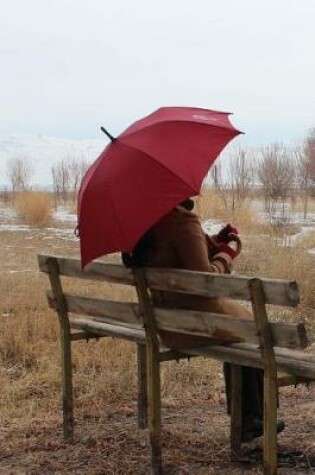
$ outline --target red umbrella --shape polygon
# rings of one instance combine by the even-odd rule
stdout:
[[[78,229],[80,238],[82,266],[99,256],[118,251],[130,252],[143,234],[164,215],[184,199],[198,194],[205,176],[216,158],[229,141],[241,132],[234,128],[230,121],[227,113],[198,108],[176,107],[162,108],[134,123],[115,139],[103,129],[112,141],[88,170],[83,178],[80,188],[78,206]]]

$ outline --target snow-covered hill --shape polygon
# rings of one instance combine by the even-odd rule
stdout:
[[[51,174],[51,168],[53,164],[61,160],[73,157],[79,159],[83,158],[91,162],[95,160],[108,142],[104,135],[104,139],[84,140],[74,140],[51,137],[41,135],[23,134],[10,134],[12,135],[0,136],[0,187],[9,184],[6,175],[7,161],[11,158],[20,157],[24,157],[31,162],[34,170],[33,181],[33,186],[46,187],[50,185],[52,181]]]

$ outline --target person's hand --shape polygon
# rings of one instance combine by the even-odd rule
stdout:
[[[230,224],[228,224],[220,230],[218,234],[212,236],[215,241],[219,243],[223,243],[227,244],[231,241],[234,236],[238,236],[238,230]]]
[[[230,233],[226,233],[226,231],[220,236],[224,235],[223,236],[224,241],[217,240],[217,236],[221,234],[212,236],[206,235],[208,254],[209,260],[213,259],[214,255],[220,252],[224,252],[223,248],[229,256],[233,259],[239,255],[242,249],[242,244],[238,234]],[[230,226],[229,228],[225,227],[222,231],[226,229],[230,230],[231,229],[237,229]]]
[[[234,242],[234,247],[232,248],[235,252],[234,258],[238,255],[239,255],[242,249],[242,243],[239,237],[237,228],[233,227],[231,224],[227,224],[225,227],[220,230],[218,234],[212,236],[211,239],[212,243],[216,245],[215,247],[220,244],[222,243],[228,245],[229,245]]]

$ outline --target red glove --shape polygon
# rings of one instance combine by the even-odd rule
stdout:
[[[238,230],[234,227],[229,224],[228,224],[223,228],[221,229],[217,235],[212,236],[213,238],[216,242],[228,244],[232,239],[231,240],[231,235],[235,235],[233,237],[238,235]]]
[[[238,255],[239,255],[242,249],[242,244],[240,238],[239,238],[237,229],[229,224],[222,228],[218,234],[212,236],[206,235],[208,251],[209,260],[211,260],[216,253],[220,252],[226,252],[233,259]],[[230,246],[231,242],[235,243],[234,248]],[[220,246],[225,245],[224,249]]]
[[[208,248],[209,260],[217,252],[217,248],[222,244],[226,245],[228,249],[227,253],[234,259],[238,255],[239,255],[242,249],[242,244],[240,239],[238,235],[238,230],[234,227],[228,224],[218,232],[220,233],[213,236],[209,237],[208,242]],[[234,248],[230,246],[231,242],[235,243]],[[231,249],[233,253],[230,253],[229,249]]]

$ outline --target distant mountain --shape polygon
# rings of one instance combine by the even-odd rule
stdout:
[[[10,135],[0,135],[0,186],[2,187],[8,184],[6,173],[7,159],[19,157],[26,158],[31,162],[34,169],[33,182],[33,186],[38,187],[47,187],[52,183],[51,170],[52,165],[64,159],[73,157],[79,159],[83,158],[90,162],[95,160],[107,144],[107,139],[87,139],[81,140],[65,139],[40,135],[24,134],[12,134]]]

